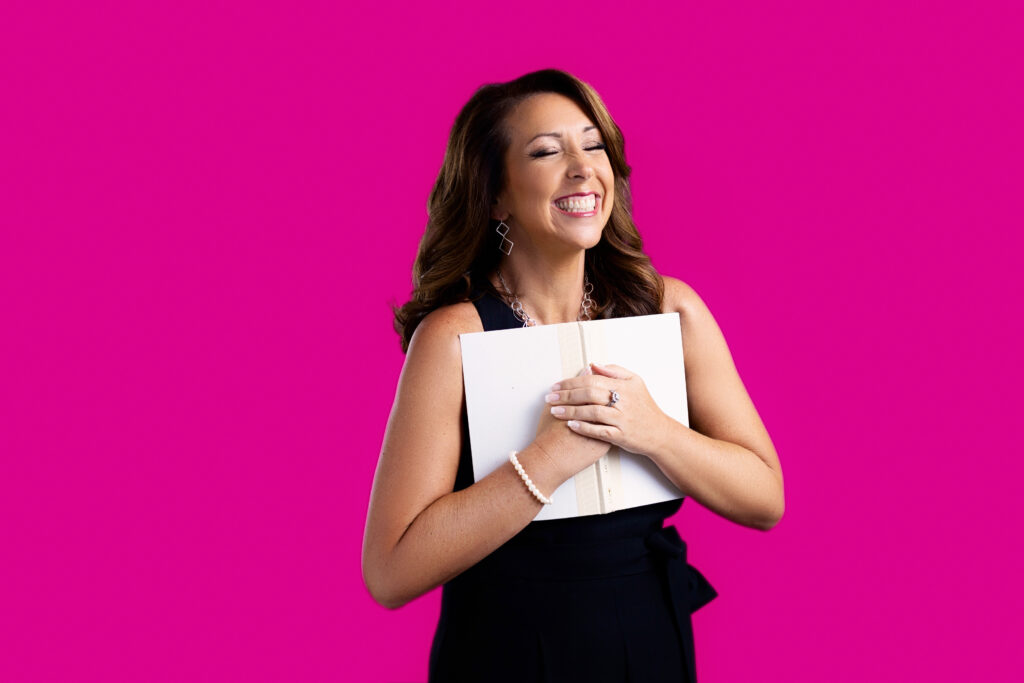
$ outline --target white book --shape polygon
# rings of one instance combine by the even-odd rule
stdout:
[[[619,365],[640,376],[662,412],[688,426],[685,378],[679,314],[674,313],[527,327],[460,335],[471,449],[476,482],[506,463],[512,450],[521,451],[534,440],[541,411],[550,409],[543,399],[555,382],[578,375],[590,362]],[[606,455],[562,484],[551,496],[554,504],[543,506],[535,521],[598,514],[685,497],[649,458],[614,447]]]

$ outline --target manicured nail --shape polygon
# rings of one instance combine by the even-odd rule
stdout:
[[[573,429],[577,429],[579,426],[579,422],[574,420],[571,420],[567,422],[568,426]]]
[[[553,403],[559,399],[559,394],[555,393],[551,393],[545,396],[545,402],[549,403]]]
[[[560,384],[556,383],[551,387],[551,391],[559,391],[561,387],[560,388]]]
[[[551,408],[551,413],[554,415],[561,415],[565,413],[565,408],[561,406],[556,406]]]

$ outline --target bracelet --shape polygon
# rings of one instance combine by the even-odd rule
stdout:
[[[548,505],[553,503],[553,499],[544,496],[533,483],[517,459],[517,451],[510,452],[510,459],[514,467],[531,493],[543,504]]]

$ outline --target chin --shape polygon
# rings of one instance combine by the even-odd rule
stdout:
[[[600,243],[605,227],[594,224],[589,225],[580,225],[569,228],[562,227],[560,231],[562,236],[560,241],[568,247],[583,250],[590,249]]]
[[[579,242],[579,246],[586,250],[594,247],[600,243],[603,234],[603,230],[602,230],[592,234],[582,236]]]

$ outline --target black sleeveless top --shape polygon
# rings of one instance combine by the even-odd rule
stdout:
[[[430,656],[429,681],[616,681],[696,681],[691,613],[716,597],[718,593],[696,569],[686,562],[686,546],[674,527],[663,528],[663,521],[681,508],[680,499],[603,514],[533,522],[488,556],[443,586],[441,613]],[[491,292],[476,295],[474,303],[486,331],[522,327],[509,306]],[[462,449],[454,488],[455,492],[475,484],[465,406],[462,413]]]

